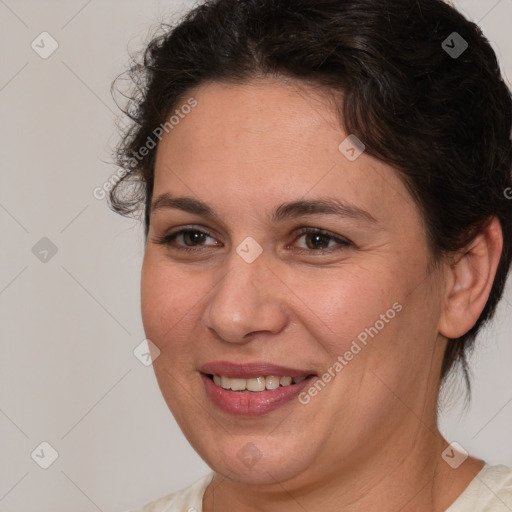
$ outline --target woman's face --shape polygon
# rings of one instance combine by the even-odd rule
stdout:
[[[427,246],[421,216],[394,169],[351,146],[340,126],[328,97],[306,87],[298,88],[282,82],[261,80],[242,85],[205,84],[190,94],[198,104],[182,110],[179,120],[158,145],[152,212],[142,275],[142,314],[147,337],[162,351],[153,364],[164,398],[190,443],[212,468],[234,480],[249,483],[295,482],[304,485],[355,468],[381,453],[398,462],[432,437],[439,375],[444,339],[437,333],[443,298],[440,274],[429,271]]]

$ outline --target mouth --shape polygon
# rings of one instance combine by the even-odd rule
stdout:
[[[258,416],[266,414],[289,403],[300,406],[299,400],[293,401],[302,390],[316,379],[317,375],[310,371],[283,367],[264,363],[244,364],[236,364],[225,362],[207,364],[199,371],[205,387],[206,394],[214,406],[229,415],[242,416]]]

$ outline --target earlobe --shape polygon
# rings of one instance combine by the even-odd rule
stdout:
[[[485,306],[493,284],[503,247],[503,237],[500,223],[496,217],[492,217],[488,224],[472,241],[468,246],[454,255],[446,265],[447,275],[445,293],[445,302],[439,325],[439,333],[447,338],[457,338],[463,335],[473,327]]]

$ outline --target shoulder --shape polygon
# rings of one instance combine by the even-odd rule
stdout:
[[[206,489],[213,478],[215,473],[211,472],[187,487],[172,493],[149,503],[139,509],[131,512],[202,512],[202,499]]]
[[[486,464],[455,502],[445,512],[464,512],[470,510],[476,512],[510,512],[512,509],[512,468],[502,465],[495,465],[493,466]]]

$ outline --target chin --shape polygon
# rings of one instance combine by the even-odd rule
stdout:
[[[277,440],[263,437],[237,436],[230,437],[227,433],[223,443],[216,442],[216,446],[204,444],[204,439],[200,445],[193,444],[194,448],[208,465],[217,473],[222,475],[231,480],[245,484],[262,485],[273,485],[277,482],[282,482],[290,480],[298,476],[311,465],[313,458],[309,461],[300,442],[283,444]]]

